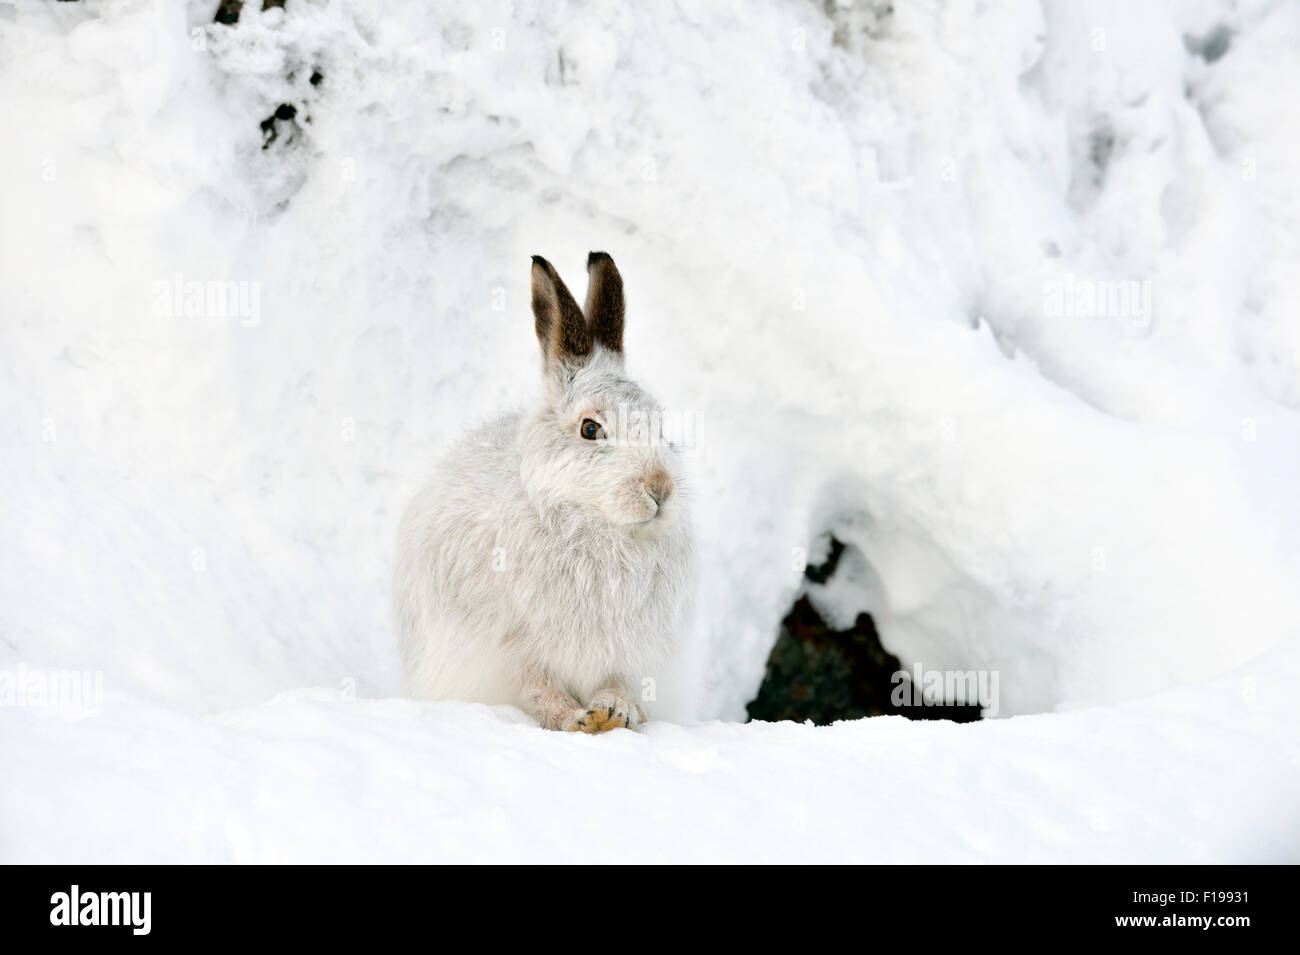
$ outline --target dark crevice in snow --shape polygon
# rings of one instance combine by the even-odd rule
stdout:
[[[261,122],[260,127],[263,134],[263,142],[262,149],[267,149],[279,139],[280,129],[278,123],[290,123],[292,131],[287,141],[292,142],[293,136],[298,130],[298,125],[296,121],[297,111],[296,107],[290,104],[281,103],[272,115]]]
[[[245,0],[221,0],[214,15],[214,22],[226,25],[232,25],[238,22]],[[263,0],[261,9],[283,8],[286,0]]]
[[[1191,53],[1200,57],[1207,63],[1214,63],[1227,53],[1231,46],[1234,33],[1232,29],[1224,24],[1220,24],[1203,36],[1199,37],[1185,35],[1183,39],[1185,48]]]
[[[805,593],[800,595],[782,622],[779,637],[769,657],[763,683],[747,709],[750,720],[811,722],[823,726],[836,721],[882,715],[899,715],[914,719],[944,719],[967,723],[981,718],[979,704],[953,704],[921,706],[895,705],[896,698],[910,704],[912,693],[899,691],[899,686],[908,687],[900,659],[884,649],[870,613],[860,613],[850,628],[837,631],[822,618]],[[804,574],[811,584],[824,584],[834,575],[847,546],[832,535],[827,558],[821,565],[808,565]]]
[[[832,41],[836,46],[847,49],[863,47],[886,36],[893,22],[894,8],[892,0],[875,0],[850,6],[834,0],[823,0],[823,11],[834,26]]]

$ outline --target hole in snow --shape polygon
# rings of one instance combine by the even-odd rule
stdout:
[[[1190,52],[1201,57],[1207,63],[1214,63],[1229,51],[1233,37],[1233,31],[1228,26],[1220,24],[1203,37],[1196,37],[1189,35],[1184,36],[1184,46]]]
[[[214,15],[214,22],[220,23],[224,25],[233,25],[237,23],[246,0],[221,0]],[[262,0],[261,9],[283,8],[286,0]]]
[[[882,645],[872,615],[860,611],[849,627],[840,630],[827,622],[814,606],[806,586],[781,624],[780,634],[768,660],[765,677],[757,696],[747,707],[750,719],[770,721],[790,720],[825,725],[835,721],[879,715],[900,715],[914,719],[945,719],[963,722],[980,719],[980,702],[962,703],[941,687],[923,702],[924,687],[914,687],[911,674],[918,671],[904,668],[898,657],[888,652]],[[826,586],[840,571],[853,576],[861,570],[842,566],[848,546],[831,535],[824,562],[806,567],[805,578],[814,587]]]
[[[296,132],[298,128],[296,121],[297,109],[293,105],[282,103],[277,108],[272,115],[263,120],[260,125],[263,136],[262,150],[268,149],[280,137],[280,129],[278,123],[292,123],[292,129]]]

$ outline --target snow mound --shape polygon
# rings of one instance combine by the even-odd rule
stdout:
[[[1300,752],[1291,730],[1300,714],[1295,693],[1275,693],[1278,678],[1300,679],[1300,653],[1291,651],[1202,688],[1177,690],[1135,704],[961,725],[884,717],[819,727],[789,723],[708,723],[688,728],[662,722],[596,737],[542,732],[510,707],[350,699],[336,690],[300,690],[213,718],[183,717],[154,705],[113,708],[98,719],[75,722],[27,712],[16,730],[42,743],[39,753],[4,737],[0,751],[20,782],[0,796],[0,842],[7,862],[105,862],[560,862],[626,864],[668,862],[1161,862],[1294,862],[1300,859],[1300,821],[1290,809],[1300,800]],[[67,766],[77,766],[77,785],[67,784]]]

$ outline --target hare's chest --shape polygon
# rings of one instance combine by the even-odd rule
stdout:
[[[644,677],[666,654],[672,642],[673,619],[670,595],[665,592],[664,571],[652,561],[625,558],[612,562],[572,552],[538,567],[534,573],[515,582],[519,589],[517,604],[538,660],[576,689],[617,676],[627,679]]]

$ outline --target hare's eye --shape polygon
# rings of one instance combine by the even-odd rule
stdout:
[[[580,427],[580,433],[583,438],[587,440],[596,440],[604,435],[603,429],[599,423],[592,419],[584,419]]]

